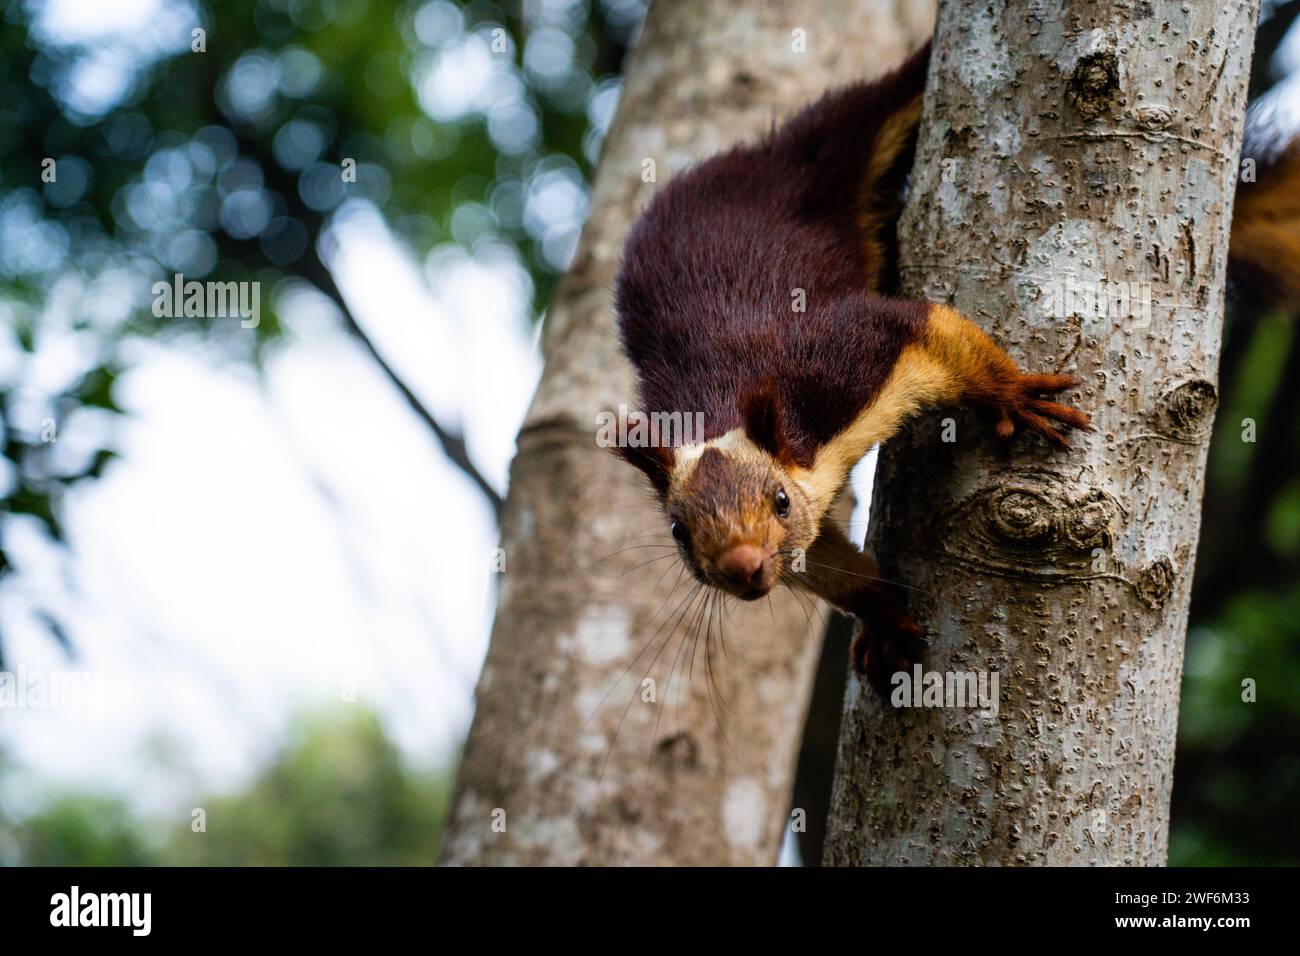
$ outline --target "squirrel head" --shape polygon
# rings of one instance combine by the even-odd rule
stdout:
[[[660,498],[682,558],[698,580],[750,601],[765,596],[812,544],[819,531],[821,511],[794,476],[774,391],[764,388],[750,394],[741,407],[743,425],[703,444],[674,447],[619,448],[619,454],[646,474]]]

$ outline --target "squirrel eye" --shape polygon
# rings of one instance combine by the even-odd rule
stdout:
[[[790,507],[790,501],[784,489],[780,489],[776,494],[775,499],[775,510],[778,517],[784,517],[789,513]]]
[[[675,539],[683,544],[689,544],[689,533],[685,526],[680,522],[676,521],[672,521],[670,527],[671,534]]]

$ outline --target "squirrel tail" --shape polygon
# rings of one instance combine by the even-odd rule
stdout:
[[[902,206],[905,186],[914,157],[930,53],[928,41],[895,69],[869,82],[859,82],[827,93],[791,119],[766,143],[790,174],[803,184],[803,206],[810,212],[830,218],[846,217],[848,227],[859,237],[868,287],[874,292],[888,294],[897,290],[897,222]]]
[[[1241,155],[1243,163],[1236,193],[1230,239],[1228,278],[1230,300],[1237,312],[1260,315],[1278,311],[1300,313],[1300,136],[1287,140],[1259,113],[1249,116]],[[852,99],[896,104],[873,129],[867,166],[862,173],[856,206],[859,230],[866,245],[871,284],[877,292],[893,293],[897,286],[897,250],[896,227],[915,151],[930,48],[928,42],[893,72],[870,85],[862,86]]]
[[[868,281],[874,291],[889,294],[896,293],[898,285],[898,255],[897,226],[903,203],[905,186],[913,164],[922,109],[922,101],[931,48],[928,42],[891,73],[878,84],[889,89],[890,100],[898,105],[884,119],[875,131],[858,192],[856,204],[859,233],[863,238],[868,266]]]
[[[1282,142],[1255,117],[1249,117],[1242,150],[1242,159],[1231,227],[1228,272],[1230,301],[1241,312],[1260,315],[1275,311],[1300,312],[1300,137]]]

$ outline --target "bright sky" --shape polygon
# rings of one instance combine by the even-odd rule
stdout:
[[[76,709],[18,710],[6,714],[2,740],[11,754],[49,779],[96,788],[113,787],[160,809],[198,782],[234,786],[273,749],[285,720],[305,706],[342,704],[342,690],[355,685],[359,700],[380,712],[407,753],[424,763],[442,762],[457,748],[468,725],[472,688],[486,645],[493,599],[488,558],[497,538],[490,512],[371,363],[337,327],[325,306],[305,294],[288,315],[297,340],[270,363],[264,388],[249,373],[216,367],[201,353],[149,345],[118,389],[131,414],[122,431],[123,460],[67,503],[73,597],[60,582],[61,556],[32,539],[13,542],[25,587],[56,598],[81,657],[73,667],[101,673],[106,692],[92,720]],[[521,307],[449,316],[422,286],[419,271],[394,253],[383,260],[380,236],[359,225],[343,243],[338,271],[344,290],[365,289],[356,309],[380,342],[406,339],[402,374],[454,421],[454,399],[476,379],[492,398],[469,409],[475,454],[495,481],[504,476],[539,367]],[[12,660],[32,668],[68,668],[49,638],[11,605],[3,617]],[[453,283],[492,301],[517,278],[463,263],[446,266]]]
[[[378,711],[408,755],[424,764],[445,764],[463,740],[491,620],[493,594],[489,560],[497,534],[488,508],[318,296],[304,292],[284,311],[293,335],[259,380],[246,370],[218,365],[202,348],[144,345],[115,393],[130,415],[120,426],[121,462],[64,503],[70,551],[60,554],[31,533],[8,542],[23,574],[8,593],[33,595],[59,610],[80,657],[70,665],[18,598],[0,609],[10,659],[29,670],[73,668],[97,673],[102,691],[95,709],[16,709],[0,724],[0,744],[40,782],[120,792],[148,810],[167,811],[196,790],[237,786],[274,751],[286,720],[307,707],[344,706],[345,693]],[[410,387],[450,426],[463,422],[476,463],[503,490],[515,436],[540,371],[528,309],[528,277],[511,258],[445,249],[419,264],[406,258],[371,207],[356,204],[338,215],[335,276],[358,318]],[[189,29],[163,0],[54,0],[41,7],[41,29],[60,42],[100,41],[107,52],[74,80],[71,100],[92,105],[119,90],[139,51],[164,46]]]

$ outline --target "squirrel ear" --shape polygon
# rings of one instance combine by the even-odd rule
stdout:
[[[741,416],[746,435],[757,446],[783,462],[790,458],[789,445],[785,434],[777,391],[769,381],[764,383],[747,393],[741,404]]]
[[[675,454],[672,448],[652,445],[636,446],[621,444],[612,449],[620,458],[642,471],[661,495],[668,490],[670,476],[675,460]]]

